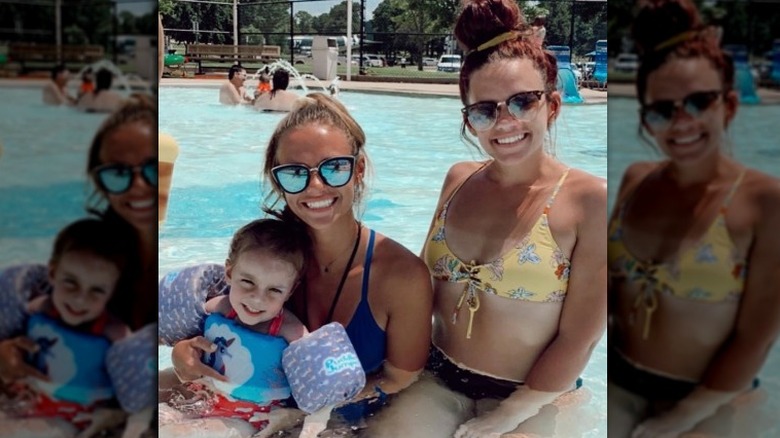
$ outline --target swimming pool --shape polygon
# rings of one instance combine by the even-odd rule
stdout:
[[[214,88],[192,88],[162,87],[159,91],[160,131],[170,134],[178,141],[181,151],[175,167],[167,220],[159,233],[159,263],[161,276],[171,270],[196,263],[224,261],[231,236],[238,227],[260,216],[263,188],[260,181],[261,167],[267,142],[282,114],[260,113],[247,108],[222,106],[217,103],[218,91]],[[454,98],[372,94],[341,91],[339,97],[366,132],[367,140],[366,150],[372,162],[375,178],[368,181],[369,193],[361,220],[370,227],[398,241],[416,254],[420,252],[446,171],[454,162],[479,158],[475,151],[460,140],[460,101]],[[606,105],[565,106],[554,133],[557,155],[562,161],[602,177],[607,176],[606,149]],[[592,400],[600,417],[595,420],[599,425],[587,436],[606,437],[606,340],[602,339],[583,374],[584,382],[594,393]],[[170,366],[170,350],[160,348],[160,369]]]
[[[777,124],[780,119],[780,105],[745,105],[740,107],[728,135],[734,157],[749,166],[775,176],[780,176],[780,148],[777,141]],[[653,147],[639,139],[637,132],[639,122],[637,101],[633,99],[610,98],[608,103],[609,119],[608,129],[609,133],[609,204],[611,213],[620,180],[627,166],[636,161],[661,159],[661,155],[655,152]],[[775,414],[780,411],[780,343],[776,343],[771,351],[759,375],[761,386],[770,396],[762,410],[771,413],[775,422],[772,429],[767,431],[763,437],[773,437],[780,436],[780,421]]]
[[[3,86],[0,107],[0,141],[4,147],[0,161],[0,244],[0,266],[23,262],[44,262],[48,260],[52,240],[58,231],[67,224],[85,215],[84,205],[90,189],[86,177],[87,152],[94,134],[106,115],[83,113],[67,107],[53,107],[42,104],[40,87],[17,87]]]

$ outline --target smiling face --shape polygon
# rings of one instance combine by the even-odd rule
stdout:
[[[123,164],[129,166],[137,166],[157,157],[157,140],[149,125],[141,122],[135,122],[122,125],[107,133],[103,139],[99,155],[100,164]],[[157,227],[157,189],[146,182],[139,173],[135,171],[130,188],[126,192],[119,194],[105,194],[113,210],[139,231],[144,232]]]
[[[298,194],[283,194],[287,204],[294,214],[314,229],[322,229],[339,220],[354,221],[352,208],[355,197],[355,186],[362,177],[365,169],[365,158],[358,156],[355,163],[355,167],[351,180],[343,186],[335,188],[325,184],[317,172],[312,173],[307,188]],[[351,143],[343,131],[329,125],[314,123],[309,123],[289,130],[280,138],[277,159],[278,164],[302,164],[309,168],[315,167],[328,158],[353,154]]]
[[[246,71],[242,69],[236,71],[233,77],[230,81],[236,86],[238,87],[243,86],[244,83],[246,79],[247,75]]]
[[[719,97],[706,109],[695,117],[679,107],[675,111],[670,122],[661,128],[657,128],[646,123],[642,124],[654,138],[659,147],[670,159],[679,164],[692,164],[719,153],[722,149],[726,128],[735,115],[737,106],[737,96],[733,90]],[[705,91],[723,90],[722,81],[717,71],[706,58],[698,58],[672,58],[648,75],[645,102],[649,104],[660,101],[674,101],[678,103],[693,93]]]
[[[560,106],[560,95],[556,92],[545,94],[538,103],[538,107],[521,120],[514,118],[508,111],[504,103],[508,97],[526,91],[545,90],[545,85],[541,74],[529,59],[501,59],[487,64],[477,70],[471,75],[468,95],[469,103],[486,102],[501,102],[500,109],[495,124],[487,130],[478,131],[467,125],[471,133],[476,135],[485,152],[495,159],[508,164],[524,161],[526,157],[543,152],[544,137],[557,116]]]
[[[50,266],[49,278],[53,287],[52,296],[52,303],[64,322],[73,326],[94,320],[102,314],[113,293],[120,275],[119,270],[115,264],[88,251],[73,251],[62,254],[56,264]]]
[[[226,276],[231,286],[229,301],[232,307],[236,311],[238,319],[245,324],[251,326],[273,319],[281,310],[284,304],[290,297],[296,285],[299,273],[293,264],[273,255],[268,250],[254,249],[242,252],[237,258],[234,264],[226,263]]]

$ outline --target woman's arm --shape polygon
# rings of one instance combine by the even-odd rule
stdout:
[[[352,401],[376,395],[376,386],[384,393],[397,393],[414,382],[426,363],[431,338],[433,293],[428,269],[420,259],[394,241],[385,239],[381,245],[386,246],[382,259],[385,267],[375,284],[380,284],[381,304],[388,316],[386,331],[387,342],[385,363],[381,372],[368,378],[364,390]]]
[[[719,407],[729,402],[748,387],[757,375],[780,331],[780,292],[776,285],[780,284],[780,235],[775,228],[780,221],[780,185],[776,180],[761,182],[766,188],[757,195],[760,212],[755,229],[753,244],[748,257],[748,272],[740,308],[735,327],[730,337],[714,358],[706,372],[701,385],[688,396],[677,403],[674,409],[659,417],[651,419],[641,424],[632,436],[641,438],[655,436],[662,433],[675,434],[689,430],[702,420],[714,414]]]
[[[605,181],[596,178],[585,187],[581,187],[580,201],[574,207],[578,220],[576,239],[571,258],[571,270],[567,291],[562,310],[557,334],[535,363],[526,377],[525,384],[514,392],[495,409],[462,425],[456,433],[455,438],[469,438],[509,432],[529,418],[537,414],[543,406],[550,403],[563,393],[573,388],[575,381],[585,367],[592,352],[605,330],[607,309],[607,264],[606,260],[607,202]]]
[[[586,365],[592,351],[605,331],[607,308],[607,250],[606,246],[607,234],[607,203],[606,182],[600,179],[594,180],[591,186],[583,190],[577,213],[580,218],[577,226],[576,239],[571,258],[571,268],[567,291],[560,318],[558,333],[533,366],[526,377],[526,386],[536,390],[550,392],[561,392],[569,390]]]

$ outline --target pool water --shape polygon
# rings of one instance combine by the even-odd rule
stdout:
[[[218,104],[218,90],[214,88],[190,88],[164,87],[159,90],[160,131],[170,134],[179,142],[180,154],[175,166],[167,216],[159,235],[159,255],[160,277],[171,270],[198,263],[224,261],[231,236],[242,225],[261,216],[260,208],[265,188],[261,179],[261,168],[268,139],[283,114],[257,112],[245,107],[226,107]],[[342,92],[338,96],[366,132],[367,142],[366,148],[375,176],[368,180],[369,193],[360,218],[366,225],[398,241],[414,253],[419,254],[431,220],[445,174],[454,162],[481,158],[478,152],[460,139],[460,101],[454,98]],[[565,106],[552,134],[559,159],[568,164],[602,177],[607,176],[606,125],[606,105]],[[606,339],[601,340],[583,374],[585,385],[593,391],[592,402],[600,416],[596,421],[598,426],[586,436],[606,437]],[[161,346],[159,357],[159,368],[170,367],[170,350]]]
[[[737,115],[728,131],[728,145],[734,157],[746,165],[772,175],[780,177],[780,148],[777,141],[777,124],[780,119],[780,105],[745,105],[739,107]],[[611,213],[619,186],[619,182],[627,166],[633,162],[662,159],[661,155],[650,144],[639,139],[637,132],[639,123],[637,101],[633,99],[609,98],[608,109],[610,114],[608,127],[609,133],[609,204]],[[780,412],[780,343],[776,342],[770,353],[759,375],[761,387],[770,396],[761,411],[773,413]],[[774,424],[762,437],[780,437],[780,419],[773,415]]]
[[[106,115],[83,113],[67,107],[55,107],[44,105],[41,99],[41,89],[37,87],[1,87],[2,99],[0,103],[0,142],[3,146],[3,153],[0,157],[0,244],[0,266],[24,262],[44,262],[48,260],[52,239],[62,227],[86,214],[84,206],[91,189],[87,182],[86,171],[87,154],[92,138]]]

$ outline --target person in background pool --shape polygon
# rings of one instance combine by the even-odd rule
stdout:
[[[543,51],[514,0],[475,0],[466,2],[455,26],[455,35],[466,53],[460,77],[464,138],[468,130],[489,157],[487,161],[457,163],[448,171],[423,251],[433,282],[435,297],[432,344],[424,378],[400,395],[379,416],[376,429],[369,427],[366,437],[472,438],[502,436],[548,436],[555,430],[563,437],[582,436],[581,431],[563,431],[573,415],[563,415],[563,406],[585,398],[578,379],[605,329],[607,308],[606,223],[607,196],[605,180],[557,161],[547,137],[562,109],[560,94],[556,91],[557,69],[554,55]]]
[[[94,74],[91,68],[87,68],[82,74],[81,78],[81,82],[78,93],[77,100],[78,100],[84,95],[93,92],[95,89]]]
[[[300,96],[287,90],[289,83],[289,73],[283,69],[278,69],[273,72],[272,81],[273,89],[268,93],[264,93],[258,96],[254,102],[254,108],[258,110],[288,112],[292,110],[296,101]]]
[[[119,93],[111,89],[113,80],[113,73],[106,69],[99,69],[95,75],[95,86],[94,91],[82,95],[76,105],[78,109],[89,112],[113,112],[120,108],[126,99]]]
[[[43,102],[48,105],[72,105],[76,103],[76,100],[71,96],[70,96],[65,88],[70,77],[70,72],[64,64],[60,64],[53,67],[51,71],[51,81],[46,84],[43,90]]]
[[[228,105],[251,104],[252,98],[247,95],[244,85],[247,74],[245,69],[239,65],[234,65],[229,69],[228,76],[228,81],[220,87],[219,102],[224,105]]]
[[[760,431],[741,430],[731,423],[736,408],[730,404],[741,395],[750,396],[757,383],[756,376],[780,330],[780,297],[776,285],[780,284],[780,232],[780,182],[735,160],[729,152],[727,133],[739,107],[732,61],[719,46],[717,33],[704,25],[692,0],[643,0],[632,28],[641,55],[636,85],[642,133],[648,134],[664,157],[662,161],[633,163],[627,168],[621,182],[609,228],[609,362],[608,419],[610,436],[640,438],[675,436],[685,432],[715,433],[719,436],[760,436]]]

